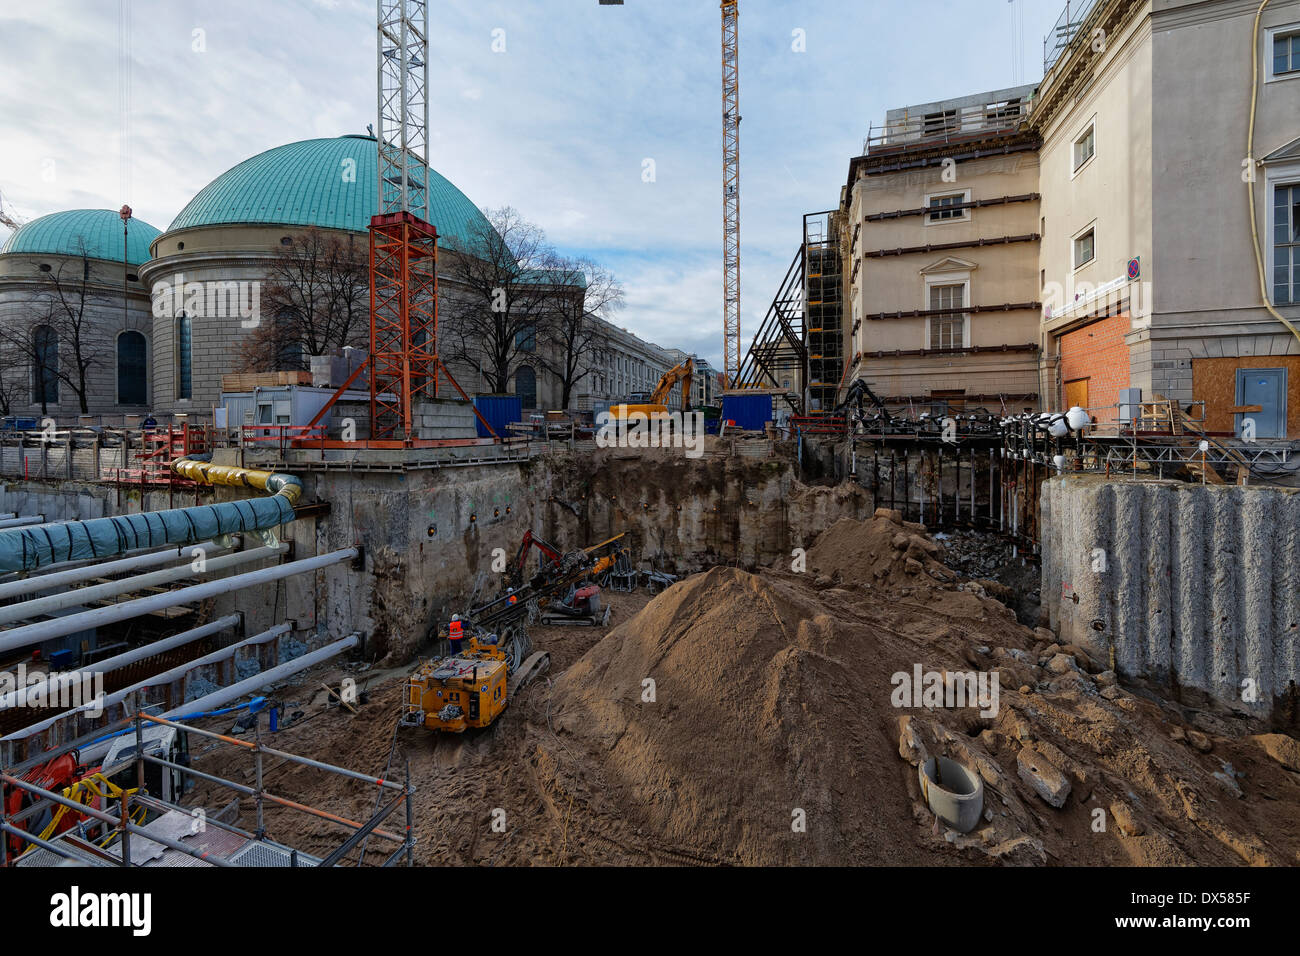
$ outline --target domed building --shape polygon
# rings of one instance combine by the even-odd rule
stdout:
[[[364,262],[368,257],[368,222],[378,211],[378,163],[374,137],[349,135],[289,143],[255,155],[224,173],[201,190],[152,243],[152,256],[139,273],[153,297],[153,383],[159,409],[207,418],[222,392],[222,377],[235,369],[240,341],[268,317],[258,306],[283,251],[310,227],[352,243]],[[472,248],[490,225],[476,206],[457,188],[434,170],[428,171],[429,217],[440,234],[440,254],[449,255],[448,247]]]
[[[149,383],[153,328],[149,293],[139,274],[160,231],[142,220],[131,218],[125,224],[116,210],[79,209],[51,213],[20,226],[0,247],[0,348],[5,355],[0,367],[0,414],[18,418],[53,416],[61,425],[81,414],[110,416],[148,411],[152,397]]]

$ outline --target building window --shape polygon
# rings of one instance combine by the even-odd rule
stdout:
[[[1300,75],[1300,26],[1291,25],[1271,32],[1271,47],[1265,47],[1271,53],[1270,78],[1280,78],[1289,76]]]
[[[516,348],[520,351],[532,352],[536,350],[536,345],[537,335],[535,326],[530,325],[517,332],[516,337]]]
[[[930,286],[929,346],[930,350],[945,351],[964,348],[965,315],[960,310],[964,308],[965,283]]]
[[[1095,154],[1095,123],[1092,123],[1087,129],[1074,143],[1073,154],[1074,159],[1073,166],[1074,171],[1078,172]]]
[[[960,208],[963,204],[969,202],[970,191],[964,191],[947,194],[928,196],[927,205],[930,211],[926,217],[926,222],[931,223],[966,220],[970,218],[970,208]]]
[[[537,409],[537,393],[536,376],[534,370],[528,366],[522,366],[516,371],[515,386],[516,395],[520,398],[522,409]]]
[[[147,343],[144,335],[137,331],[126,331],[117,337],[117,403],[124,405],[145,405],[148,401],[147,376]]]
[[[32,402],[42,406],[59,403],[59,343],[57,331],[48,325],[40,325],[32,329],[34,363],[32,383]]]
[[[951,109],[924,115],[923,124],[924,135],[928,136],[957,131],[960,127],[955,109]]]
[[[1273,297],[1275,304],[1300,304],[1300,183],[1276,185],[1274,190]]]
[[[192,399],[192,321],[190,317],[182,314],[176,318],[176,359],[175,363],[176,373],[176,399],[181,400]]]
[[[1095,259],[1095,228],[1091,227],[1073,239],[1073,269],[1078,269],[1091,262]]]

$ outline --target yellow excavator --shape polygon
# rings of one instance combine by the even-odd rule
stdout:
[[[651,417],[657,414],[662,415],[668,412],[666,402],[673,388],[680,382],[682,389],[682,412],[689,411],[693,377],[693,360],[688,357],[685,361],[666,372],[661,378],[646,404],[620,404],[612,406],[609,413],[612,421],[625,421],[632,415],[638,413]]]

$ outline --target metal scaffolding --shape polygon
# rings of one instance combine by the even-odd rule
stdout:
[[[404,860],[408,867],[414,863],[413,793],[408,763],[401,784],[266,746],[258,733],[255,740],[243,740],[141,712],[113,729],[134,728],[135,787],[117,785],[101,774],[92,783],[93,793],[107,797],[102,808],[88,805],[85,788],[70,787],[61,794],[21,778],[22,768],[0,768],[0,785],[31,794],[30,804],[10,817],[5,799],[0,799],[0,866],[50,866],[62,861],[81,866],[215,866],[226,867],[303,866],[333,867],[341,864],[371,835],[396,846],[380,865],[388,868]],[[266,757],[318,770],[371,786],[392,797],[363,823],[269,792],[264,783]],[[253,785],[243,784],[147,753],[143,729],[146,723],[240,748],[253,758]],[[146,789],[146,765],[233,790],[239,799],[252,799],[256,823],[251,832],[212,814],[162,799]],[[349,831],[342,843],[321,859],[268,839],[265,815],[268,805],[296,811]],[[50,814],[70,812],[80,820],[59,834],[35,834],[24,828]],[[397,809],[405,809],[405,828],[400,834],[379,827]],[[15,837],[27,845],[19,856],[11,858],[8,837]],[[162,848],[141,851],[139,841]],[[41,757],[59,757],[66,750]]]

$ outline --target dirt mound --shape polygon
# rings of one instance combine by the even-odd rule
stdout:
[[[834,861],[921,862],[916,850],[891,838],[899,817],[909,815],[903,791],[882,794],[873,784],[881,766],[894,763],[894,746],[866,695],[882,683],[871,674],[879,653],[870,633],[834,619],[798,588],[721,567],[674,586],[602,641],[555,684],[552,722],[566,743],[603,756],[605,776],[640,828],[723,861],[746,864],[821,863]]]
[[[924,572],[941,581],[952,581],[955,575],[942,565],[943,547],[926,535],[924,525],[903,521],[898,511],[879,509],[868,522],[843,517],[825,530],[807,554],[808,570],[815,576],[828,576],[833,583],[887,585],[904,583],[908,578]]]

